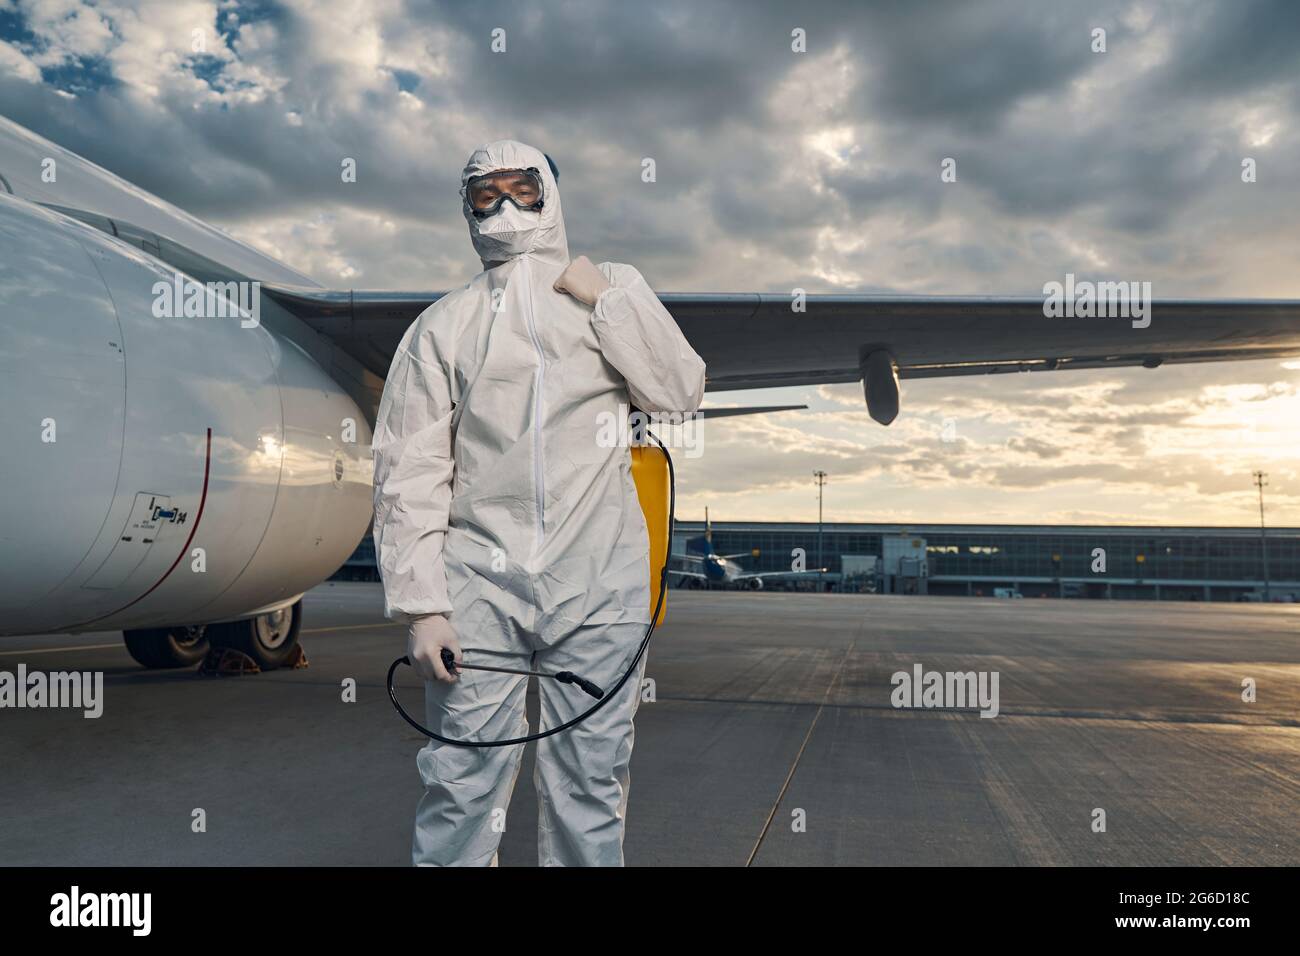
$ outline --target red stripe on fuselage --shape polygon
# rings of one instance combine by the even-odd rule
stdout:
[[[205,464],[202,491],[199,506],[187,540],[172,564],[162,576],[146,591],[125,605],[109,613],[72,627],[83,628],[87,625],[104,620],[122,612],[145,598],[160,586],[176,568],[185,556],[196,533],[203,514],[209,485],[210,471],[212,430],[209,426],[206,436]]]

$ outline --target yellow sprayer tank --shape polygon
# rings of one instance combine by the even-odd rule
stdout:
[[[631,449],[631,468],[640,504],[647,525],[650,547],[650,604],[652,612],[658,601],[663,568],[666,564],[669,545],[668,516],[670,504],[670,474],[665,452],[656,445],[633,445]],[[655,622],[656,627],[661,625],[666,615],[667,593]]]

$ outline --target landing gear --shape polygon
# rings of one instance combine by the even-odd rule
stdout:
[[[210,648],[205,626],[179,627],[129,630],[123,632],[126,647],[133,659],[144,667],[154,669],[172,669],[193,666],[203,659]]]
[[[299,633],[302,619],[302,600],[293,605],[249,619],[211,625],[207,629],[208,639],[213,646],[230,648],[249,656],[263,671],[276,669],[291,663],[297,657]]]

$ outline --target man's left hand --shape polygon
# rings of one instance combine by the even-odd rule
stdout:
[[[603,272],[585,256],[580,256],[570,262],[553,286],[556,292],[565,292],[592,308],[601,294],[611,287]]]

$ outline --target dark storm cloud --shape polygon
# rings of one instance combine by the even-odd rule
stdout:
[[[1140,266],[1187,275],[1197,245],[1178,233],[1237,198],[1238,132],[1203,124],[1208,105],[1243,93],[1296,88],[1300,9],[1291,3],[1065,3],[993,2],[749,4],[602,4],[412,3],[399,16],[375,12],[356,37],[327,35],[345,5],[226,7],[216,22],[220,55],[190,56],[146,98],[110,51],[45,67],[38,86],[9,72],[0,77],[0,110],[199,215],[235,224],[344,208],[413,225],[456,220],[458,167],[479,136],[514,135],[549,149],[561,163],[572,237],[584,247],[647,260],[658,277],[680,288],[710,274],[708,258],[739,242],[775,265],[745,278],[723,271],[730,287],[835,289],[904,287],[967,292],[978,275],[1020,292],[1063,268],[1086,271],[1063,250],[1025,248],[1026,236],[1069,215],[1080,237],[1099,245],[1131,244]],[[14,48],[35,56],[58,32],[30,3],[6,17]],[[1275,175],[1243,208],[1250,217],[1300,197],[1298,184]],[[878,222],[893,224],[887,258],[848,259],[836,245],[872,237]],[[838,162],[819,162],[808,138],[837,127],[849,131]],[[896,234],[938,224],[990,232],[979,241],[929,233],[909,240]],[[1261,150],[1271,171],[1298,157],[1292,134]],[[62,97],[79,62],[104,80]],[[129,44],[128,17],[106,2],[95,8]],[[959,184],[938,183],[939,160],[950,155],[958,161]],[[357,159],[359,182],[341,188],[341,158]],[[1209,261],[1189,280],[1204,284],[1225,273]],[[1090,51],[1092,28],[1107,29],[1108,52]],[[807,32],[808,54],[791,53],[791,30]],[[1076,102],[1080,83],[1103,88],[1096,102]],[[657,182],[641,182],[641,161],[656,163]],[[507,53],[489,46],[495,28],[506,30]]]
[[[949,127],[988,129],[999,125],[1006,112],[1027,96],[1051,95],[1095,63],[1087,42],[1091,27],[1113,24],[1118,3],[1036,4],[1015,0],[978,4],[951,0],[941,3],[888,3],[866,6],[855,33],[873,64],[870,83],[863,83],[858,101],[905,124],[937,122]]]
[[[771,81],[771,61],[788,47],[788,34],[758,28],[771,18],[746,15],[744,4],[664,4],[640,5],[573,3],[545,6],[515,3],[415,3],[409,8],[414,21],[436,23],[457,32],[466,42],[456,49],[457,83],[469,103],[555,123],[562,129],[597,123],[603,128],[613,126],[615,143],[628,136],[642,141],[641,132],[712,128],[732,123],[743,126],[761,121],[756,99]],[[495,29],[505,30],[506,52],[494,52],[489,41]]]
[[[1172,23],[1176,33],[1177,53],[1153,79],[1153,85],[1163,95],[1191,97],[1238,95],[1281,84],[1295,91],[1300,88],[1300,5],[1290,0],[1242,0],[1236,3],[1187,4]]]

